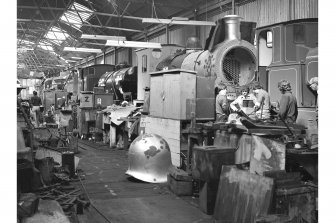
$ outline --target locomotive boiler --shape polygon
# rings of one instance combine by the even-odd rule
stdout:
[[[211,29],[209,38],[206,40],[205,50],[202,50],[200,46],[195,41],[189,40],[185,50],[171,55],[162,60],[156,67],[156,72],[151,73],[150,111],[150,115],[168,118],[172,115],[164,115],[164,111],[160,112],[156,111],[163,105],[168,107],[175,106],[174,104],[166,105],[171,102],[175,103],[175,100],[167,98],[170,97],[176,98],[181,97],[181,101],[178,106],[184,107],[179,110],[186,114],[176,115],[177,119],[189,120],[193,117],[197,120],[214,120],[215,116],[215,88],[219,82],[224,82],[228,87],[229,97],[233,99],[236,95],[236,89],[241,86],[249,84],[255,79],[256,63],[257,58],[256,53],[256,48],[252,45],[253,41],[253,31],[256,25],[254,22],[242,22],[240,17],[236,15],[228,15],[218,21],[216,26]],[[179,69],[180,81],[186,81],[178,85],[183,90],[177,91],[177,85],[172,89],[165,85],[170,85],[176,82],[171,76],[171,71]],[[160,87],[155,86],[153,82],[159,83],[159,78],[164,79]],[[180,92],[180,95],[174,95],[175,92]],[[183,94],[186,90],[188,92]]]

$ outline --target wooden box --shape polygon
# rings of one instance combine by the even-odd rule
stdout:
[[[93,108],[93,93],[91,92],[84,92],[82,91],[80,95],[80,108]]]
[[[140,131],[142,131],[146,133],[156,134],[162,136],[167,142],[170,148],[172,164],[177,167],[180,167],[181,161],[180,161],[181,139],[181,125],[179,120],[160,118],[148,116],[144,116],[141,118],[140,125]]]
[[[192,181],[178,180],[174,178],[171,174],[169,174],[167,175],[168,183],[169,187],[172,192],[178,196],[188,196],[192,195]]]
[[[235,148],[227,148],[216,146],[197,146],[193,148],[192,157],[192,175],[194,179],[199,179],[205,181],[219,180],[221,172],[222,165],[235,165]]]
[[[277,214],[283,214],[288,215],[293,222],[302,222],[313,223],[317,222],[316,213],[316,189],[305,185],[300,184],[298,185],[284,186],[276,188],[275,197],[275,209]]]
[[[106,94],[107,93],[95,93],[94,96],[94,106],[96,109],[99,105],[102,108],[106,108],[108,106],[112,105],[114,102],[114,94],[110,93]]]
[[[188,70],[176,69],[172,70],[162,71],[151,73],[150,94],[150,106],[149,110],[151,115],[157,117],[167,118],[179,120],[190,120],[192,115],[192,109],[189,109],[191,102],[195,100],[196,88],[196,72]]]

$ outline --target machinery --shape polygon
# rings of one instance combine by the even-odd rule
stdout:
[[[99,93],[99,95],[104,95],[102,94],[111,95],[112,93],[113,100],[117,100],[121,101],[124,100],[124,94],[122,93],[128,93],[133,99],[137,98],[137,68],[136,66],[134,67],[130,67],[122,68],[118,70],[111,72],[107,72],[101,76],[98,83]],[[102,104],[104,104],[103,101]]]
[[[220,81],[225,82],[228,86],[229,97],[233,100],[236,95],[236,90],[241,86],[251,83],[255,78],[255,72],[257,69],[257,56],[255,47],[252,44],[253,29],[256,24],[251,22],[241,22],[241,17],[234,15],[229,15],[218,21],[216,26],[211,29],[209,37],[206,42],[205,50],[201,50],[201,47],[191,41],[183,52],[179,52],[164,59],[157,65],[156,70],[163,72],[169,70],[178,69],[196,72],[194,84],[190,87],[195,91],[195,102],[190,102],[190,108],[184,109],[189,112],[194,111],[196,120],[214,120],[215,116],[215,88]],[[191,104],[196,104],[194,109]]]

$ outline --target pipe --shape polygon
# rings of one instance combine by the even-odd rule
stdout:
[[[241,17],[236,15],[228,15],[223,17],[225,34],[225,38],[224,41],[234,40],[236,39],[241,40],[240,25]]]

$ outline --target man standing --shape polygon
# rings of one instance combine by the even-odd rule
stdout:
[[[278,88],[282,94],[279,104],[279,110],[278,115],[287,123],[295,123],[296,120],[298,115],[298,110],[296,97],[292,94],[292,89],[290,83],[286,80],[281,80],[278,84]]]
[[[265,91],[260,83],[256,82],[253,86],[252,88],[256,98],[255,106],[254,108],[256,112],[256,117],[259,119],[269,119],[270,117],[270,109],[271,105],[270,101],[270,97],[267,91]]]
[[[41,98],[37,96],[37,92],[35,91],[33,91],[33,95],[30,99],[30,103],[32,114],[33,112],[33,118],[35,121],[35,126],[38,127],[39,127],[39,119],[40,109],[40,105],[42,105],[42,103]]]
[[[228,117],[228,103],[226,93],[227,95],[227,87],[222,81],[218,84],[218,88],[219,92],[217,96],[216,97],[216,122],[222,122],[227,121]]]

